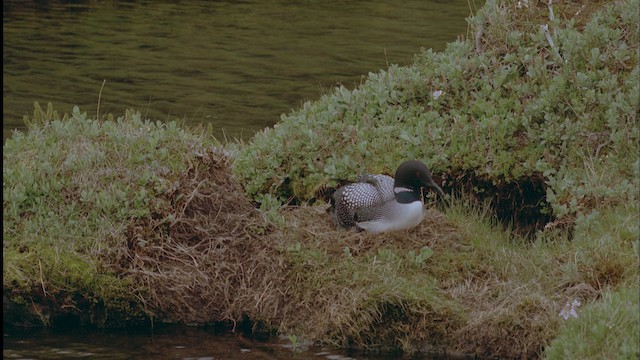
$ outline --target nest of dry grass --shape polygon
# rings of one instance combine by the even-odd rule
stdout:
[[[354,230],[346,231],[336,229],[326,211],[326,207],[318,206],[289,206],[282,212],[287,225],[284,234],[273,234],[272,236],[283,237],[287,239],[293,238],[302,244],[326,252],[331,255],[343,254],[345,246],[349,247],[351,254],[355,256],[370,252],[375,252],[384,248],[409,249],[420,249],[425,246],[435,249],[450,248],[455,238],[459,237],[456,227],[444,217],[440,211],[433,209],[425,210],[424,221],[414,229],[404,232],[392,232],[373,235],[365,232],[359,232]]]

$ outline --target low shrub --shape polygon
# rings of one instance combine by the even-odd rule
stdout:
[[[458,193],[464,188],[482,199],[491,198],[495,206],[505,206],[506,221],[552,215],[555,225],[572,221],[577,214],[601,206],[636,201],[640,169],[637,120],[638,88],[638,1],[627,0],[601,6],[551,5],[535,2],[519,8],[514,1],[490,1],[469,21],[477,38],[453,42],[442,52],[424,51],[416,56],[413,64],[407,67],[391,66],[386,70],[370,74],[363,84],[352,90],[339,86],[331,93],[288,114],[272,129],[265,129],[239,150],[234,170],[249,195],[259,202],[267,193],[285,203],[304,203],[323,198],[343,179],[354,180],[358,172],[393,174],[397,165],[407,158],[423,159],[446,190]],[[500,202],[515,196],[525,200]]]

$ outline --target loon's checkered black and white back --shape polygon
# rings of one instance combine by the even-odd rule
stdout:
[[[390,176],[379,174],[375,175],[368,174],[359,176],[358,182],[347,185],[337,190],[334,194],[332,200],[332,204],[333,210],[332,215],[334,223],[339,226],[346,228],[356,226],[357,222],[364,221],[368,221],[375,218],[375,212],[371,209],[377,209],[381,205],[387,202],[395,200],[394,189],[394,179]]]
[[[435,184],[426,165],[416,160],[407,160],[397,168],[395,179],[389,176],[380,174],[376,175],[369,174],[360,176],[357,182],[339,188],[333,195],[331,201],[332,205],[329,211],[335,225],[344,228],[356,227],[373,233],[406,229],[416,226],[421,221],[423,214],[423,202],[420,195],[420,187],[430,187],[440,194],[444,195],[440,187]]]

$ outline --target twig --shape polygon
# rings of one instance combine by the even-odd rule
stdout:
[[[545,36],[551,47],[556,58],[562,61],[563,59],[558,50],[549,31],[548,25],[549,24],[541,25],[541,26],[545,34]],[[548,4],[547,2],[549,13],[549,18],[551,22],[555,21],[555,16],[553,10],[552,4],[552,0],[548,0]]]
[[[41,285],[43,292],[43,294],[45,297],[49,295],[48,294],[46,290],[44,280],[42,267],[41,260],[38,260],[40,273],[40,277]]]
[[[543,30],[553,52],[557,59],[561,61],[563,60],[556,46],[555,45],[550,33],[549,34],[548,25],[547,24],[543,25],[540,26]]]
[[[99,120],[99,114],[101,99],[102,92],[105,84],[106,83],[106,79],[104,79],[100,90],[99,93],[98,99],[97,106],[96,120]]]
[[[479,25],[475,35],[474,40],[477,54],[481,54],[483,51],[483,47],[481,41],[482,36],[484,31],[484,25],[483,23],[479,24]]]
[[[385,47],[384,49],[384,53],[387,70],[389,67],[389,63],[387,55],[387,51]]]

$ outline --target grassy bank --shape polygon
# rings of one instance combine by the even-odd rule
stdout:
[[[374,73],[357,89],[341,88],[284,116],[277,126],[256,135],[248,144],[220,144],[199,130],[146,120],[134,112],[97,119],[76,109],[68,116],[36,108],[28,132],[7,140],[3,149],[3,285],[5,324],[37,326],[122,326],[152,323],[221,324],[235,330],[285,334],[344,347],[372,350],[473,353],[482,357],[637,358],[640,351],[639,254],[638,66],[638,0],[605,3],[516,6],[516,2],[489,2],[472,20],[468,40],[454,42],[443,53],[421,52],[412,65]],[[325,212],[325,200],[339,181],[362,171],[390,173],[406,157],[423,159],[433,170],[434,176],[453,197],[449,207],[429,200],[426,219],[415,230],[375,235],[335,230]]]

